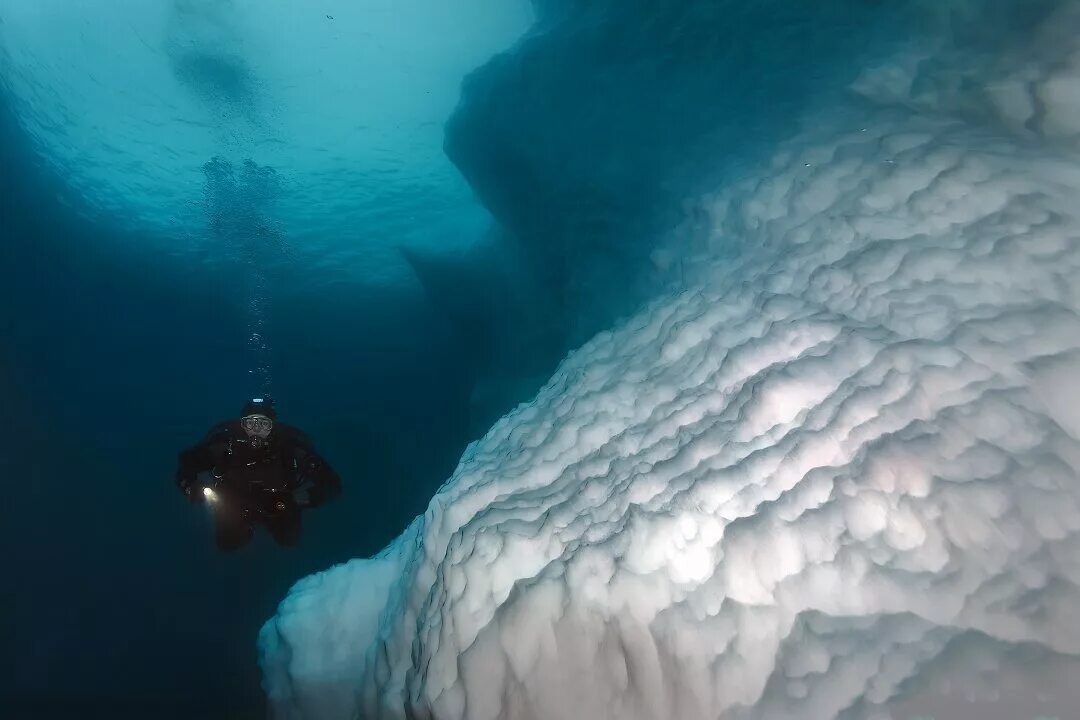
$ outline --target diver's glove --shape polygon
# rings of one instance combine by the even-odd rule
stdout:
[[[175,483],[182,493],[186,495],[190,495],[190,491],[194,484],[194,477],[183,475],[178,473],[175,479]]]
[[[303,509],[316,508],[326,500],[320,487],[321,475],[324,471],[324,465],[318,457],[313,455],[309,455],[301,460],[302,465],[301,476],[301,487],[294,496],[299,507]]]
[[[296,495],[296,500],[297,506],[302,509],[308,509],[316,507],[322,503],[322,499],[317,494],[315,488],[307,488]]]
[[[192,503],[198,504],[204,502],[204,494],[197,485],[194,477],[188,476],[178,476],[176,481],[179,488]]]

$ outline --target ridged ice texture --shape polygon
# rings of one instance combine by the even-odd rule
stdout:
[[[570,355],[536,399],[503,419],[468,450],[423,517],[378,560],[347,564],[300,584],[259,638],[267,688],[278,717],[527,720],[733,718],[751,720],[887,717],[897,701],[917,699],[942,677],[961,676],[976,647],[980,670],[1007,666],[1016,652],[1059,666],[1080,653],[1080,198],[1080,164],[1070,149],[1032,128],[1023,138],[930,113],[891,110],[833,130],[819,129],[783,147],[760,176],[708,198],[711,243],[729,258],[712,262],[690,289],[661,301]],[[938,718],[1010,717],[961,710]],[[1033,717],[1046,696],[1031,697],[1022,717]]]
[[[702,287],[662,302],[572,355],[535,400],[504,419],[468,451],[417,527],[420,541],[402,543],[400,585],[374,600],[383,609],[353,629],[349,606],[289,608],[264,629],[264,664],[278,680],[290,676],[288,651],[327,656],[351,645],[353,631],[375,637],[347,674],[363,718],[470,718],[826,718],[883,704],[962,633],[979,633],[1008,645],[1029,644],[1068,654],[1080,653],[1080,484],[1080,219],[1075,201],[1080,171],[1071,161],[969,133],[959,124],[877,120],[868,129],[781,153],[768,177],[715,199],[719,229],[746,238],[742,262],[719,267]],[[283,717],[330,717],[316,705],[296,706],[304,677],[268,687]],[[335,570],[337,582],[361,582],[365,565]],[[338,593],[330,575],[317,593]],[[327,622],[348,631],[316,631]]]
[[[945,40],[949,35],[929,35],[898,57],[890,57],[879,65],[864,69],[854,89],[879,103],[900,104],[933,114],[960,114],[993,125],[997,130],[1066,146],[1075,151],[1080,148],[1080,5],[1073,0],[1050,1],[1043,5],[1058,5],[1048,21],[1021,42],[985,45],[956,43]],[[962,27],[955,33],[973,32],[1008,33],[1009,27],[995,27],[991,21],[979,26],[980,16],[991,15],[995,5],[972,0],[962,0],[952,5],[940,3],[943,16],[951,6],[957,16],[953,23]],[[967,6],[967,14],[957,9]]]

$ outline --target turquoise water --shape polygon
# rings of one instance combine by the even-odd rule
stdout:
[[[4,127],[3,209],[7,234],[2,248],[0,322],[4,340],[0,354],[3,438],[0,471],[9,490],[3,531],[13,580],[6,647],[20,657],[4,675],[2,692],[18,706],[34,709],[33,717],[62,717],[73,708],[124,718],[148,711],[159,717],[258,717],[261,700],[254,654],[254,634],[294,579],[357,554],[374,552],[399,531],[451,469],[466,439],[466,389],[459,346],[415,297],[332,293],[315,298],[298,290],[286,272],[271,275],[273,307],[264,331],[272,340],[273,389],[289,419],[312,433],[322,451],[348,480],[343,498],[310,518],[303,546],[285,553],[263,537],[242,554],[221,557],[213,547],[208,518],[185,503],[172,485],[176,451],[196,441],[211,423],[233,414],[259,383],[253,378],[242,265],[208,268],[194,257],[184,262],[130,249],[135,239],[106,225],[86,222],[56,198],[54,185],[21,153],[12,151],[13,126]]]
[[[972,67],[991,61],[1059,2],[674,2],[340,1],[117,0],[106,5],[49,0],[0,0],[0,479],[8,490],[1,524],[11,589],[0,694],[19,717],[255,718],[264,714],[253,639],[293,581],[347,559],[372,555],[403,530],[451,473],[464,448],[503,413],[531,396],[565,353],[682,277],[703,236],[698,198],[722,182],[740,180],[815,111],[857,117],[881,95],[850,89],[885,56],[911,50],[921,73],[896,112],[919,112],[920,93],[941,90],[956,117],[978,116],[985,98],[934,68],[955,55]],[[308,431],[345,480],[342,499],[308,516],[301,547],[282,551],[263,537],[239,554],[223,556],[212,547],[209,516],[185,503],[172,485],[176,453],[257,392],[275,395],[284,419]],[[979,125],[991,134],[1009,130],[996,118]]]
[[[260,717],[262,702],[253,641],[258,629],[295,579],[356,555],[373,553],[397,534],[450,472],[469,435],[473,351],[426,299],[400,249],[443,245],[455,250],[481,241],[490,221],[441,151],[441,124],[454,106],[461,74],[493,51],[492,41],[475,46],[474,25],[420,45],[408,31],[420,20],[371,5],[361,32],[347,7],[335,11],[335,21],[279,2],[258,19],[267,47],[250,33],[233,45],[215,33],[246,32],[256,19],[249,3],[116,3],[108,10],[7,1],[0,6],[5,64],[0,170],[3,224],[0,319],[1,474],[10,489],[4,524],[16,590],[8,618],[18,662],[5,674],[0,692],[20,712],[55,718],[75,710],[95,716]],[[184,502],[171,483],[177,451],[195,442],[212,423],[235,414],[249,394],[271,390],[288,421],[304,428],[347,481],[342,499],[309,518],[302,547],[284,553],[263,537],[241,554],[221,557],[213,547],[208,516]],[[492,35],[509,42],[524,26],[520,11],[491,16]],[[416,3],[410,11],[444,27],[452,20],[434,3]],[[244,177],[247,159],[264,172]],[[216,157],[227,171],[207,171]],[[228,64],[242,51],[243,69]]]

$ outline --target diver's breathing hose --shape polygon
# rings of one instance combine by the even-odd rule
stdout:
[[[249,158],[236,163],[216,155],[203,166],[205,178],[205,203],[210,234],[237,256],[244,269],[244,299],[247,315],[247,347],[251,355],[251,373],[256,384],[255,393],[265,396],[272,396],[271,349],[266,339],[269,314],[270,286],[267,275],[267,263],[283,249],[283,233],[274,221],[274,203],[280,191],[280,182],[273,168],[259,165]]]
[[[262,396],[272,396],[272,378],[270,349],[265,330],[269,313],[269,300],[265,275],[256,263],[249,263],[252,272],[251,287],[247,302],[248,318],[248,348],[252,356],[252,369],[248,372],[255,376],[258,394]]]

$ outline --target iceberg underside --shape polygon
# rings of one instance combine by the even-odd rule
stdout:
[[[1080,636],[1080,213],[1075,116],[1077,65],[1014,58],[982,80],[1002,90],[978,123],[952,110],[956,95],[907,97],[869,71],[855,88],[866,101],[859,112],[821,113],[746,180],[730,182],[698,199],[710,222],[687,283],[572,353],[534,400],[509,414],[466,451],[457,470],[406,533],[375,560],[352,562],[300,583],[259,637],[267,690],[277,717],[532,719],[884,718],[897,709],[983,707],[981,717],[1007,717],[998,708],[1049,717],[1073,701]],[[1075,3],[1052,18],[1037,41],[1077,58]],[[1038,114],[1015,120],[1032,97],[1042,103]],[[1033,690],[1040,680],[1066,678],[1050,690]]]

